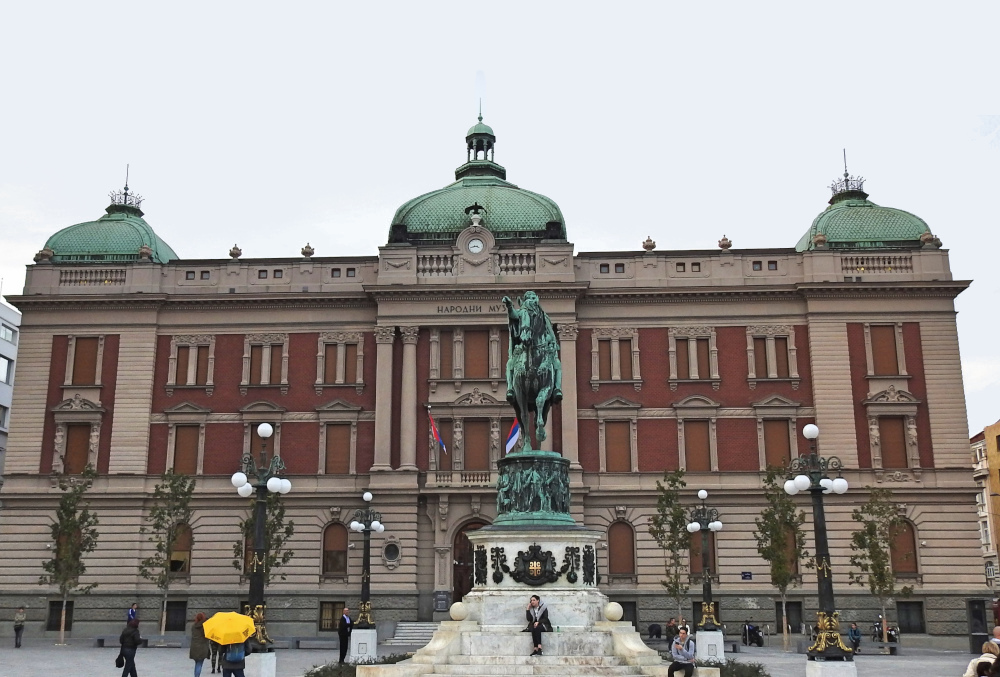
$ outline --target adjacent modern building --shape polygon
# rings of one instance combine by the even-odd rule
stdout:
[[[905,632],[958,637],[991,593],[985,579],[953,301],[970,283],[952,278],[947,250],[919,216],[871,202],[860,178],[836,180],[829,203],[787,225],[788,248],[762,248],[730,222],[697,224],[735,237],[710,250],[663,251],[652,238],[620,251],[576,252],[569,224],[554,200],[514,185],[494,158],[495,134],[480,120],[466,135],[453,182],[404,203],[386,228],[386,244],[367,257],[321,256],[336,245],[336,232],[295,258],[245,257],[237,246],[221,259],[185,259],[167,224],[154,233],[133,193],[115,193],[104,217],[54,231],[28,268],[24,294],[11,300],[22,312],[20,358],[2,497],[0,607],[29,606],[32,633],[52,628],[54,592],[37,584],[61,476],[94,465],[100,476],[89,497],[101,520],[99,548],[87,560],[94,593],[74,599],[73,635],[116,630],[129,602],[156,609],[158,591],[138,574],[138,562],[153,551],[139,531],[159,477],[168,468],[197,477],[193,517],[176,545],[169,625],[180,629],[195,612],[234,608],[246,597],[238,525],[250,506],[229,484],[244,452],[259,450],[258,423],[275,426],[267,448],[283,458],[293,490],[283,497],[294,556],[267,589],[272,636],[330,634],[341,605],[355,606],[360,588],[361,538],[347,528],[368,489],[386,530],[374,537],[372,584],[375,621],[436,620],[470,589],[472,564],[467,532],[491,523],[496,514],[495,467],[511,425],[504,375],[508,337],[502,298],[536,290],[560,337],[564,399],[553,411],[546,447],[570,459],[573,513],[580,524],[599,531],[600,587],[643,628],[677,613],[662,591],[664,555],[647,531],[664,471],[685,469],[688,501],[706,488],[726,527],[709,544],[722,621],[732,628],[747,619],[774,627],[776,595],[753,538],[764,470],[809,450],[801,429],[816,422],[820,454],[841,458],[852,491],[825,500],[837,598],[844,622],[872,623],[878,611],[866,589],[848,585],[852,509],[867,499],[867,487],[891,487],[906,525],[892,548],[895,571],[915,592],[896,601],[892,614]],[[801,564],[802,585],[791,590],[791,623],[811,623],[817,606],[815,572]],[[701,555],[692,558],[692,603],[700,593]],[[448,450],[430,437],[428,406]]]
[[[973,476],[979,491],[976,498],[983,558],[986,577],[990,586],[995,588],[1000,586],[998,566],[998,553],[995,526],[1000,505],[997,501],[1000,496],[1000,485],[990,469],[1000,469],[1000,422],[996,422],[970,439],[973,462]]]
[[[3,470],[11,413],[11,408],[13,397],[13,389],[18,348],[18,339],[21,314],[14,308],[9,305],[0,296],[0,474]]]

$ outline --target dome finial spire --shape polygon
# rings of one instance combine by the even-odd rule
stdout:
[[[479,103],[479,109],[478,122],[482,122],[483,118],[482,113],[482,100],[480,96]]]
[[[846,148],[843,149],[844,170],[843,179],[835,180],[830,186],[834,198],[843,193],[863,193],[865,180],[862,176],[851,176],[848,171],[846,156]],[[830,199],[832,204],[833,198]]]

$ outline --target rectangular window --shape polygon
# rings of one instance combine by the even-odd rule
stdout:
[[[195,385],[203,385],[207,384],[208,378],[209,354],[209,345],[197,346],[197,359],[195,375]]]
[[[454,346],[454,339],[452,331],[440,331],[439,345],[440,359],[439,378],[446,380],[454,378],[453,366]]]
[[[689,340],[685,338],[677,338],[676,343],[677,379],[685,380],[690,378],[689,344]]]
[[[346,276],[350,278],[356,276],[356,269],[354,268],[347,268],[346,271]]]
[[[606,472],[631,472],[630,423],[626,421],[609,421],[604,424],[605,432]]]
[[[263,345],[252,345],[250,351],[250,382],[259,384],[261,381],[261,369],[263,350]]]
[[[352,384],[357,383],[357,366],[358,344],[345,344],[345,383]]]
[[[922,634],[926,632],[925,627],[923,609],[923,602],[899,601],[897,604],[897,615],[900,633],[915,633]]]
[[[686,462],[686,469],[691,472],[711,472],[711,466],[709,421],[689,421],[685,420],[683,424]]]
[[[483,330],[465,331],[464,339],[465,349],[465,378],[474,379],[482,379],[489,378],[489,332]]]
[[[622,380],[633,380],[632,367],[632,355],[631,340],[622,338],[619,342],[620,375]]]
[[[330,424],[326,426],[325,473],[344,475],[349,474],[351,443],[351,424]]]
[[[343,614],[344,601],[322,601],[320,604],[320,613],[318,630],[322,632],[333,632],[337,630],[338,621]]]
[[[99,341],[98,337],[80,337],[75,339],[75,347],[72,380],[72,385],[96,385],[97,358]]]
[[[66,428],[64,470],[66,474],[74,475],[82,473],[86,466],[89,459],[89,452],[91,429],[90,424],[68,424]]]
[[[267,279],[268,275],[268,271],[266,270],[258,270],[258,279]]]
[[[752,264],[752,270],[755,271],[761,271],[762,269],[762,262],[760,261],[753,261]]]
[[[177,346],[177,353],[175,383],[181,385],[187,385],[191,346]]]
[[[789,424],[787,420],[764,420],[763,429],[765,452],[765,465],[783,468],[787,466],[791,459],[790,450]]]
[[[676,265],[676,271],[679,272],[685,272],[686,270],[686,264],[682,262],[678,262]]]
[[[438,469],[448,471],[452,470],[453,439],[453,420],[439,420],[435,419],[439,434],[448,451],[441,449],[440,445],[436,445],[438,462]]]
[[[6,325],[0,324],[0,338],[11,343],[17,343],[17,330],[11,327]]]
[[[697,350],[698,378],[703,379],[707,379],[711,378],[710,363],[710,343],[708,338],[698,338],[696,341]]]
[[[195,278],[195,271],[186,271],[185,275],[185,279],[188,280],[194,280]]]
[[[176,366],[175,381],[176,385],[206,385],[208,378],[208,368],[209,346],[178,346]],[[194,383],[189,381],[189,372],[191,360],[195,361]]]
[[[878,418],[882,464],[882,468],[908,468],[906,449],[905,424],[903,417],[884,416]]]
[[[209,280],[210,278],[210,271],[201,271],[200,276],[202,280]]]
[[[767,339],[762,337],[753,337],[755,374],[756,378],[766,378],[769,373],[767,362]]]
[[[598,340],[598,379],[602,381],[608,381],[612,379],[611,370],[611,344],[610,340]]]
[[[265,372],[268,376],[268,384],[276,385],[281,383],[281,375],[283,356],[283,344],[276,344],[270,345],[270,355],[268,364],[264,365],[264,346],[255,344],[250,346],[250,384],[263,384]],[[337,362],[334,358],[334,367]]]
[[[14,362],[5,356],[0,355],[0,382],[10,384],[13,377],[13,366]]]
[[[464,469],[474,471],[486,471],[490,469],[489,456],[489,442],[490,424],[488,420],[467,420],[464,425],[465,431],[465,442]]]
[[[273,271],[273,278],[275,279],[279,279],[283,278],[283,270],[279,269],[277,269]]]
[[[166,617],[165,630],[169,632],[173,631],[178,632],[182,632],[186,630],[187,610],[187,601],[168,601],[166,603]]]
[[[878,375],[898,375],[899,371],[897,355],[895,326],[889,325],[871,325],[870,331],[873,365],[873,374]]]
[[[338,344],[325,344],[324,357],[324,383],[328,384],[332,384],[336,383],[337,364]]]
[[[9,408],[0,404],[0,428],[6,429],[8,426]]]
[[[277,384],[281,383],[281,376],[283,356],[283,344],[275,344],[271,346],[270,357],[269,384]]]
[[[197,465],[200,431],[200,425],[181,425],[175,427],[174,469],[175,473],[192,476],[197,474]]]
[[[609,264],[603,263],[605,264],[600,264],[599,269],[600,273],[602,274],[606,274],[610,272],[610,269]]]
[[[701,271],[701,267],[699,262],[693,262],[691,266],[691,272],[699,272]]]
[[[775,337],[776,372],[778,378],[789,378],[789,362],[788,337]]]
[[[615,273],[620,274],[624,273],[625,271],[625,267],[623,263],[616,263],[615,266]]]
[[[340,278],[341,276],[341,269],[339,268],[332,268],[331,273],[333,278]]]
[[[62,600],[50,600],[48,604],[48,614],[46,622],[46,630],[51,632],[60,631],[62,610],[63,606]],[[70,631],[72,626],[74,602],[69,599],[66,604],[65,630]]]
[[[778,262],[776,261],[768,261],[768,270],[773,271],[777,271],[778,267]]]

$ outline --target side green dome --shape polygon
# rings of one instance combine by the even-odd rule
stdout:
[[[566,230],[563,216],[557,204],[546,196],[522,189],[506,180],[506,169],[493,161],[494,134],[492,128],[482,123],[481,116],[478,123],[470,129],[467,138],[467,162],[456,169],[455,182],[441,189],[421,195],[406,202],[395,213],[390,231],[389,242],[429,243],[454,241],[457,234],[472,224],[470,214],[478,214],[484,227],[491,231],[497,239],[566,239]]]
[[[826,248],[841,249],[914,248],[922,245],[922,237],[931,232],[925,221],[913,214],[899,209],[880,206],[868,200],[868,194],[862,190],[863,179],[846,178],[833,184],[834,194],[827,209],[816,217],[808,230],[796,245],[797,252],[816,249],[818,244],[825,244]]]
[[[45,247],[52,251],[51,261],[55,263],[89,261],[132,261],[140,259],[140,248],[147,247],[151,250],[150,260],[157,263],[165,263],[179,258],[172,248],[158,236],[142,217],[143,213],[138,206],[141,201],[126,193],[113,195],[111,204],[106,210],[107,214],[94,221],[84,222],[64,228],[48,238]]]

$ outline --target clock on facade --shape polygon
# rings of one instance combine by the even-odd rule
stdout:
[[[481,253],[484,248],[484,242],[478,238],[470,240],[467,246],[470,253],[475,254]]]

